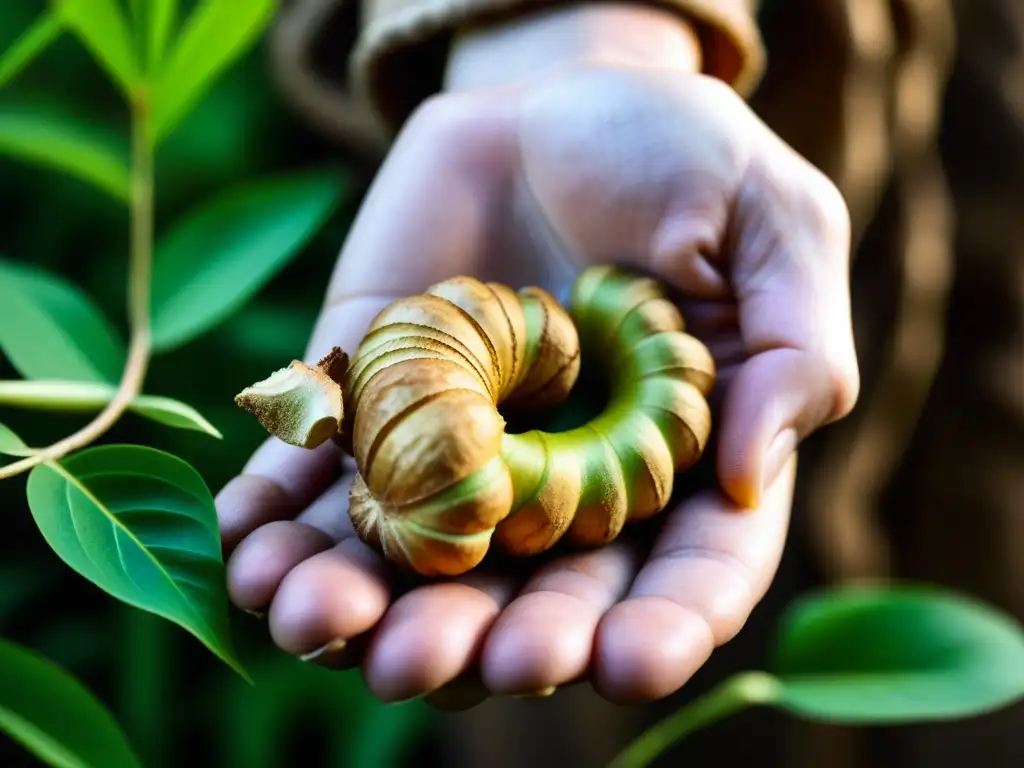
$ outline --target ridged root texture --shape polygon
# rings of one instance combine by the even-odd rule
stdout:
[[[350,514],[359,536],[399,565],[426,575],[456,575],[472,569],[483,559],[493,540],[510,555],[529,556],[543,552],[564,538],[575,545],[594,546],[612,542],[627,521],[646,519],[662,510],[670,498],[675,473],[693,465],[704,451],[712,423],[706,397],[715,379],[714,363],[704,344],[684,332],[683,318],[654,281],[601,266],[584,271],[574,285],[570,316],[548,293],[534,287],[515,292],[505,286],[460,276],[435,285],[425,293],[392,303],[377,316],[348,368],[344,383],[347,434],[358,471],[351,490]],[[498,406],[543,407],[566,398],[580,374],[581,349],[603,368],[610,393],[606,409],[589,423],[566,432],[507,434]]]

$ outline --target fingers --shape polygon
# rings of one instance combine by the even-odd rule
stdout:
[[[374,694],[388,700],[428,693],[427,702],[446,711],[466,710],[495,694],[529,697],[548,697],[558,688],[587,678],[595,633],[601,617],[628,589],[640,560],[637,548],[622,541],[598,550],[560,557],[539,568],[516,594],[514,581],[470,574],[457,582],[420,587],[398,601],[381,624],[364,674]]]
[[[616,703],[647,701],[665,697],[681,687],[708,658],[714,648],[730,640],[739,630],[772,581],[785,543],[795,470],[794,457],[765,496],[759,508],[738,516],[735,504],[716,491],[694,497],[670,515],[649,558],[634,581],[626,598],[608,611],[600,622],[595,641],[593,683],[600,694]]]
[[[622,540],[601,549],[558,558],[535,573],[518,596],[501,615],[488,636],[481,658],[481,677],[486,686],[495,693],[518,695],[538,695],[585,675],[590,665],[594,636],[601,617],[627,591],[638,566],[639,556],[635,547]]]
[[[331,442],[311,451],[286,445],[274,437],[266,441],[252,457],[241,475],[230,481],[216,497],[216,506],[224,553],[228,556],[242,540],[259,527],[275,521],[292,519],[318,496],[340,472],[340,452]]]
[[[736,502],[756,507],[763,492],[802,439],[822,425],[848,414],[858,397],[859,375],[851,322],[848,273],[850,240],[848,214],[840,194],[828,179],[777,141],[772,141],[764,152],[756,156],[741,184],[730,234],[732,277],[739,308],[740,331],[751,359],[740,369],[726,394],[719,434],[718,470],[723,487]]]
[[[227,565],[227,586],[230,599],[237,607],[253,612],[263,612],[271,602],[283,578],[295,565],[333,546],[333,542],[329,536],[311,526],[293,521],[276,521],[260,527],[244,540],[235,551]]]
[[[481,646],[494,621],[516,593],[517,585],[513,577],[475,572],[455,580],[418,587],[395,602],[376,631],[363,666],[364,679],[372,692],[383,701],[399,701],[435,691],[465,675],[477,661]]]
[[[230,597],[237,606],[246,610],[262,612],[270,605],[282,580],[289,571],[301,562],[355,534],[347,513],[349,490],[352,478],[350,474],[346,479],[337,481],[294,520],[280,520],[259,527],[245,538],[236,548],[227,563],[227,584]]]
[[[316,654],[330,645],[333,652],[340,651],[345,644],[373,628],[385,613],[391,600],[391,583],[390,572],[382,558],[357,538],[353,537],[298,563],[283,577],[270,605],[268,621],[272,639],[283,651],[302,656]]]

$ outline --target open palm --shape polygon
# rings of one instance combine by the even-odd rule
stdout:
[[[388,702],[432,692],[439,701],[452,681],[474,683],[477,700],[492,693],[535,694],[584,679],[613,702],[649,700],[670,694],[683,685],[714,649],[737,633],[775,574],[787,533],[797,443],[812,430],[847,413],[857,397],[858,378],[850,328],[847,274],[849,239],[845,207],[833,186],[772,134],[729,89],[705,77],[584,67],[536,85],[483,89],[434,98],[408,122],[372,187],[346,242],[307,354],[313,361],[335,345],[353,353],[373,317],[389,302],[459,273],[518,286],[541,285],[563,300],[578,270],[592,263],[615,263],[656,275],[677,294],[689,331],[710,346],[720,370],[714,397],[716,444],[707,461],[713,482],[602,550],[484,565],[461,578],[411,583],[356,537],[345,513],[353,468],[332,444],[307,452],[270,439],[217,498],[232,598],[240,608],[267,612],[273,639],[284,650],[334,668],[361,664],[370,689]]]

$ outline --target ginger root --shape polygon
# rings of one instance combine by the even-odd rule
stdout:
[[[235,402],[256,415],[269,431],[290,444],[311,448],[332,437],[354,457],[358,473],[351,488],[349,513],[359,536],[401,567],[429,576],[462,574],[480,564],[493,540],[507,553],[526,557],[544,552],[563,539],[580,546],[598,546],[614,540],[628,521],[645,519],[665,509],[676,473],[692,466],[702,456],[712,425],[706,396],[715,382],[715,366],[707,347],[684,331],[683,318],[655,281],[607,267],[591,267],[577,277],[569,314],[541,288],[518,290],[459,276],[389,305],[375,318],[350,364],[337,348],[315,367],[296,362],[240,393]],[[508,434],[498,406],[541,407],[561,402],[579,377],[581,353],[603,368],[611,394],[605,410],[588,423],[565,432]]]

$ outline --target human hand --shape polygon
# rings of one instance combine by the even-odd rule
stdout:
[[[457,274],[516,285],[541,285],[562,299],[578,270],[593,263],[616,263],[654,274],[676,293],[689,331],[707,344],[719,367],[715,398],[715,483],[659,515],[655,525],[624,532],[613,545],[591,552],[545,557],[503,571],[484,565],[462,577],[412,585],[395,578],[383,559],[356,537],[345,513],[352,470],[331,443],[309,452],[269,439],[217,498],[232,601],[248,610],[267,611],[271,635],[281,649],[331,667],[361,665],[369,688],[388,702],[430,693],[438,702],[460,682],[470,681],[473,703],[491,693],[530,694],[585,679],[612,702],[658,699],[679,689],[716,647],[737,633],[773,578],[786,539],[797,444],[813,430],[849,412],[857,396],[858,374],[850,326],[848,284],[849,228],[845,206],[835,187],[768,130],[729,87],[697,74],[680,48],[674,58],[645,66],[613,56],[585,56],[543,76],[489,82],[474,68],[476,81],[432,99],[409,120],[374,182],[347,239],[306,355],[312,362],[335,345],[354,352],[370,321],[387,303]],[[647,12],[629,23],[681,29],[667,14]],[[616,35],[631,24],[617,20]]]

